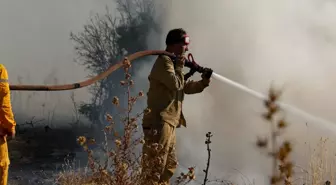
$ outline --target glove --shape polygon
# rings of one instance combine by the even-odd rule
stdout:
[[[190,69],[190,71],[184,75],[184,78],[186,82],[191,76],[193,76],[196,71],[197,70]]]
[[[205,87],[209,86],[210,82],[210,80],[213,70],[209,68],[204,68],[204,70],[201,76],[202,78],[202,82]]]
[[[211,68],[204,68],[204,70],[201,76],[203,80],[204,79],[210,79],[212,75],[213,71]]]

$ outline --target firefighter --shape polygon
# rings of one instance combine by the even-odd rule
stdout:
[[[177,167],[177,160],[175,148],[176,142],[176,128],[183,126],[186,127],[186,122],[182,110],[182,106],[185,94],[192,94],[201,93],[205,88],[209,86],[212,70],[205,67],[205,71],[202,75],[202,79],[198,81],[194,81],[190,80],[186,82],[184,78],[183,70],[185,59],[185,54],[188,50],[189,38],[185,30],[181,28],[177,28],[169,31],[166,37],[166,51],[174,54],[177,58],[172,58],[165,55],[160,55],[155,62],[148,77],[149,81],[149,89],[147,95],[147,107],[149,111],[143,116],[143,122],[142,126],[144,135],[143,156],[142,168],[145,181],[143,184],[148,184],[152,185],[163,184],[167,185],[170,184],[170,179],[174,174]]]
[[[15,138],[15,128],[16,124],[12,110],[10,99],[10,91],[8,81],[8,74],[6,69],[4,65],[0,64],[0,101],[1,105],[0,110],[0,179],[0,185],[7,185],[8,177],[8,171],[10,162],[9,158],[7,142],[7,137]]]

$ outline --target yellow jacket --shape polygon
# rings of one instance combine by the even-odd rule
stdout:
[[[3,129],[6,131],[10,132],[14,132],[15,130],[16,123],[14,119],[14,115],[13,115],[10,97],[10,92],[8,80],[8,74],[6,69],[4,65],[0,64],[0,105],[1,103],[0,112],[0,119],[1,129]]]
[[[182,70],[184,66],[175,66],[171,58],[165,55],[160,55],[155,62],[151,71],[148,77],[150,85],[149,86],[149,90],[147,94],[147,106],[150,110],[150,113],[144,115],[143,120],[143,127],[150,127],[154,124],[160,124],[162,121],[167,122],[175,127],[179,127],[182,125],[186,128],[186,121],[183,114],[182,107],[182,103],[184,99],[184,94],[193,94],[202,92],[209,84],[203,80],[197,81],[192,81],[192,80],[185,82],[184,75]]]

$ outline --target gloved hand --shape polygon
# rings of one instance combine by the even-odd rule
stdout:
[[[210,79],[212,75],[213,70],[209,68],[204,68],[204,71],[201,76],[202,77],[202,81],[205,86],[209,86],[210,82]]]
[[[204,71],[201,76],[203,80],[204,79],[210,79],[212,75],[213,71],[211,68],[204,68]]]

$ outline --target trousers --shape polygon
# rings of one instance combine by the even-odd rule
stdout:
[[[0,136],[0,185],[7,185],[8,177],[8,171],[10,162],[9,160],[8,147],[6,137]]]
[[[177,168],[178,163],[176,153],[176,128],[168,123],[164,122],[149,128],[143,128],[145,142],[143,146],[142,159],[142,171],[144,182],[141,184],[146,185],[170,185],[170,179],[174,174]]]

